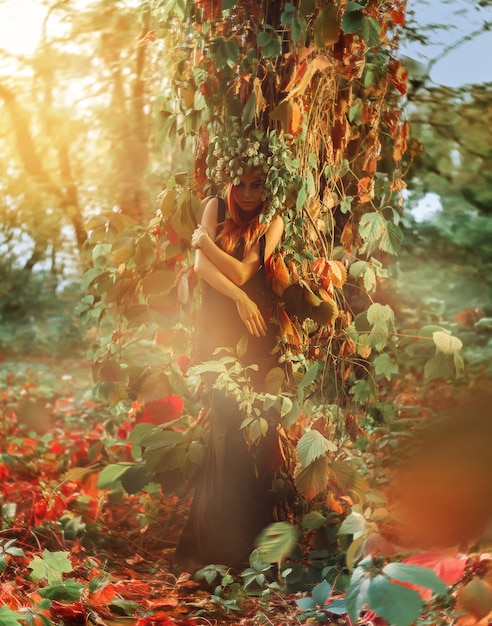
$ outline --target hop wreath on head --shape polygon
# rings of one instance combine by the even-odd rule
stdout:
[[[279,135],[273,130],[265,132],[254,130],[245,135],[245,130],[236,125],[230,132],[224,132],[211,139],[208,149],[207,162],[207,178],[218,186],[224,185],[231,181],[234,185],[238,185],[243,174],[248,171],[258,171],[259,175],[265,178],[262,196],[262,200],[267,200],[269,205],[268,209],[261,219],[268,223],[273,217],[285,204],[289,188],[293,185],[298,164],[287,142],[289,136]]]

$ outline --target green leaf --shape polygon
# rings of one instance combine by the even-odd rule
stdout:
[[[367,599],[367,593],[370,580],[368,571],[363,567],[359,566],[354,571],[345,595],[345,601],[348,612],[351,619],[354,624],[358,621],[359,616]]]
[[[294,19],[295,15],[296,7],[290,3],[286,2],[282,13],[280,19],[281,25],[291,25]]]
[[[442,326],[434,325],[425,325],[419,329],[418,335],[422,337],[432,338],[434,333],[435,332],[440,331],[444,331],[444,328]]]
[[[38,593],[44,598],[52,600],[68,600],[75,601],[79,600],[84,590],[84,585],[81,583],[73,579],[67,579],[66,581],[53,584],[38,590]]]
[[[17,503],[13,502],[5,502],[1,507],[0,511],[1,513],[1,517],[6,520],[11,521],[15,519],[17,508]]]
[[[135,612],[141,607],[137,602],[118,598],[116,598],[111,601],[110,606],[114,606],[121,610],[126,616],[134,616]]]
[[[315,9],[316,5],[316,1],[314,0],[301,0],[300,7],[300,11],[303,16],[306,17],[312,13]]]
[[[437,594],[445,594],[447,587],[443,580],[431,569],[415,565],[395,562],[396,563],[390,563],[383,568],[383,572],[391,578],[405,583],[409,583],[432,590]]]
[[[430,380],[437,378],[449,378],[454,377],[456,372],[454,354],[446,354],[442,352],[439,352],[424,364],[424,377],[427,383]]]
[[[327,518],[322,514],[318,511],[312,511],[303,516],[302,525],[303,529],[310,530],[314,530],[320,528],[326,524]]]
[[[312,463],[317,459],[323,456],[328,452],[334,452],[337,450],[337,446],[332,442],[327,439],[318,431],[314,430],[310,430],[305,433],[297,443],[297,453],[301,467],[306,467]]]
[[[91,594],[104,588],[110,583],[110,576],[106,574],[102,574],[93,577],[89,580],[88,589]]]
[[[10,610],[6,605],[0,607],[0,622],[1,626],[22,626],[22,623],[18,620],[24,620],[25,616],[17,612]]]
[[[269,44],[271,40],[272,37],[270,33],[266,31],[260,31],[257,35],[257,45],[261,47]]]
[[[299,389],[303,389],[313,383],[316,379],[317,374],[318,370],[318,363],[313,363],[303,377],[298,386]]]
[[[397,364],[393,362],[391,358],[388,354],[384,353],[379,355],[375,358],[373,362],[376,376],[384,376],[386,380],[390,381],[393,374],[398,374],[399,369]]]
[[[455,373],[456,377],[459,377],[463,375],[464,369],[464,360],[460,353],[456,352],[452,354],[455,368]]]
[[[354,277],[356,280],[363,276],[367,270],[369,263],[366,261],[359,260],[351,264],[349,271],[350,275]]]
[[[361,218],[359,226],[359,233],[363,240],[371,244],[374,244],[379,241],[382,235],[385,231],[386,222],[380,213],[376,212],[371,212],[369,213],[365,213]]]
[[[128,494],[133,494],[142,492],[146,485],[152,482],[152,477],[145,466],[140,464],[128,468],[121,477],[121,484]]]
[[[6,548],[5,551],[8,554],[12,556],[17,556],[21,557],[25,556],[23,549],[16,547],[12,547],[10,548]]]
[[[379,242],[379,248],[383,251],[393,255],[396,255],[400,251],[403,240],[403,233],[399,227],[394,222],[386,221],[386,228]]]
[[[448,331],[442,330],[444,331],[435,331],[432,336],[434,342],[438,350],[445,354],[453,354],[461,349],[463,345],[460,339],[454,336]]]
[[[410,626],[417,618],[422,608],[422,601],[417,591],[408,588],[391,582],[387,576],[383,575],[377,575],[371,579],[367,591],[367,601],[370,607],[381,617],[386,620],[393,626]]]
[[[42,557],[36,556],[31,561],[28,566],[32,571],[30,578],[36,582],[45,578],[49,585],[62,581],[62,573],[70,573],[73,568],[69,558],[70,552],[51,552],[44,549]]]
[[[97,486],[100,489],[108,489],[112,490],[117,489],[120,485],[121,478],[126,471],[131,467],[134,467],[135,464],[128,462],[124,463],[110,464],[103,468],[99,475]]]
[[[327,4],[322,7],[315,20],[313,25],[314,33],[314,42],[317,47],[320,48],[334,44],[338,41],[340,30],[340,25],[338,17],[338,8],[333,4]]]
[[[306,201],[308,193],[307,192],[307,184],[306,180],[303,180],[300,188],[297,195],[296,202],[296,210],[299,214],[300,213]]]
[[[354,396],[354,400],[358,403],[363,405],[367,404],[372,396],[372,390],[370,385],[368,381],[360,379],[355,382],[354,385],[350,388],[349,393]]]
[[[266,58],[278,56],[281,54],[281,41],[278,36],[265,31],[263,31],[257,34],[257,45],[263,48],[262,52],[262,56]]]
[[[362,122],[363,102],[361,98],[357,98],[352,105],[349,110],[349,121],[359,126]]]
[[[356,511],[352,511],[345,519],[342,523],[338,532],[339,534],[343,535],[345,534],[354,536],[354,538],[358,538],[364,534],[368,528],[368,522],[364,516],[360,513]]]
[[[300,600],[296,600],[296,605],[301,609],[305,611],[313,610],[313,611],[317,609],[316,601],[311,597],[306,597],[302,598],[298,599]]]
[[[93,283],[94,279],[102,273],[100,269],[93,267],[86,271],[82,279],[81,284],[81,288],[83,292]]]
[[[172,270],[157,270],[146,276],[142,280],[142,285],[144,296],[157,295],[155,294],[163,295],[169,292],[174,285],[177,277],[176,272]]]
[[[280,367],[277,366],[269,370],[265,378],[265,384],[267,392],[274,395],[279,394],[281,391],[285,378],[284,370]]]
[[[231,9],[236,6],[237,2],[237,0],[222,0],[222,8],[223,10],[227,10]]]
[[[371,267],[368,267],[365,274],[364,275],[364,289],[368,292],[366,293],[371,293],[376,287],[376,275],[372,269]]]
[[[386,323],[394,320],[394,313],[389,305],[383,305],[379,303],[374,303],[367,309],[367,318],[370,324],[374,325],[378,323]]]
[[[240,358],[245,355],[248,347],[248,338],[247,334],[244,334],[239,341],[236,346],[236,352],[239,358]]]
[[[262,531],[257,540],[256,544],[258,548],[258,555],[262,562],[269,563],[278,563],[284,559],[292,550],[297,540],[297,532],[295,527],[287,522],[278,522],[268,526]]]
[[[347,10],[344,14],[342,18],[341,25],[342,29],[345,34],[352,34],[356,32],[361,30],[363,21],[365,17],[361,10]]]
[[[314,587],[312,591],[312,595],[317,604],[321,607],[324,606],[332,591],[331,585],[324,579],[322,582]]]
[[[144,437],[142,438],[141,445],[149,450],[158,449],[162,448],[162,449],[171,447],[183,441],[183,433],[170,430],[153,430]]]
[[[256,95],[253,90],[245,105],[243,110],[241,119],[243,126],[249,126],[253,120],[255,116],[256,108]]]
[[[290,414],[294,408],[294,404],[292,400],[288,397],[283,397],[282,400],[280,415],[282,419],[285,416]]]
[[[235,39],[225,40],[221,38],[217,38],[211,43],[210,50],[210,55],[214,60],[216,67],[219,71],[224,69],[227,67],[233,67],[238,62],[240,54],[239,44]]]
[[[364,7],[360,3],[350,0],[347,2],[346,9],[347,12],[359,11],[363,9]]]
[[[305,18],[301,15],[302,16],[294,16],[291,26],[291,30],[293,39],[295,43],[300,43],[301,39],[305,40],[307,31],[307,22]]]
[[[295,475],[295,483],[299,491],[309,500],[326,490],[328,480],[330,473],[326,458],[324,456],[319,458],[305,468],[301,468]]]
[[[347,608],[346,603],[344,598],[338,598],[328,603],[324,608],[325,611],[331,613],[338,615],[342,615],[347,613]]]
[[[376,18],[372,17],[363,16],[361,27],[362,36],[366,45],[370,48],[377,46],[380,42],[380,24]]]
[[[375,289],[376,283],[376,277],[375,273],[370,264],[366,261],[355,261],[350,267],[349,273],[356,279],[362,278],[365,290],[369,293]]]

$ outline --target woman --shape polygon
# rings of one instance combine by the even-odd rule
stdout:
[[[257,391],[262,391],[266,374],[276,363],[277,326],[271,322],[273,295],[265,280],[264,265],[279,243],[283,232],[283,221],[279,214],[265,221],[271,205],[265,190],[265,168],[247,167],[248,160],[232,174],[226,186],[225,201],[214,197],[206,204],[200,224],[193,234],[191,242],[196,251],[195,271],[202,280],[202,301],[197,323],[196,346],[200,360],[219,359],[234,349],[245,334],[248,338],[245,354],[241,355],[242,366],[256,364],[259,368],[251,370],[251,381]],[[211,430],[205,461],[200,473],[188,521],[181,536],[176,553],[176,562],[183,570],[192,571],[211,562],[239,569],[246,566],[256,537],[263,528],[273,521],[272,476],[266,469],[264,448],[268,435],[253,450],[249,449],[240,426],[245,417],[234,398],[213,387],[213,381],[209,380],[207,394],[208,408]],[[222,353],[219,348],[230,348]]]

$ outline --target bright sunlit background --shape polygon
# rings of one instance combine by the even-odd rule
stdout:
[[[425,46],[414,43],[403,46],[403,53],[426,65],[444,50],[451,47],[461,41],[463,37],[479,30],[484,18],[483,12],[471,3],[457,0],[451,3],[444,0],[434,0],[430,2],[423,0],[408,0],[408,10],[415,12],[415,18],[421,26],[424,34],[433,25],[449,25],[449,29],[442,29],[438,36],[432,38],[432,44]],[[0,48],[14,55],[29,55],[34,52],[41,39],[43,26],[48,10],[43,0],[0,0]],[[469,83],[492,82],[492,64],[484,62],[492,48],[492,31],[487,31],[458,46],[433,65],[430,78],[438,84],[454,87]],[[51,14],[46,24],[48,36],[63,27],[56,20],[56,16]],[[79,0],[78,4],[86,7],[93,3],[89,0]]]
[[[30,55],[34,52],[40,41],[43,27],[43,22],[47,14],[47,10],[40,0],[4,0],[0,2],[0,48],[14,55]]]

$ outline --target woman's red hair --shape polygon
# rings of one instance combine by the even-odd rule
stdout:
[[[263,201],[259,208],[257,213],[251,214],[241,210],[234,198],[232,181],[227,187],[225,197],[225,201],[232,219],[226,220],[221,224],[222,228],[217,238],[220,243],[223,250],[230,254],[236,249],[237,245],[241,239],[244,243],[244,257],[252,247],[266,230],[267,226],[265,223],[260,223],[259,218],[261,214],[267,207],[267,201]]]

